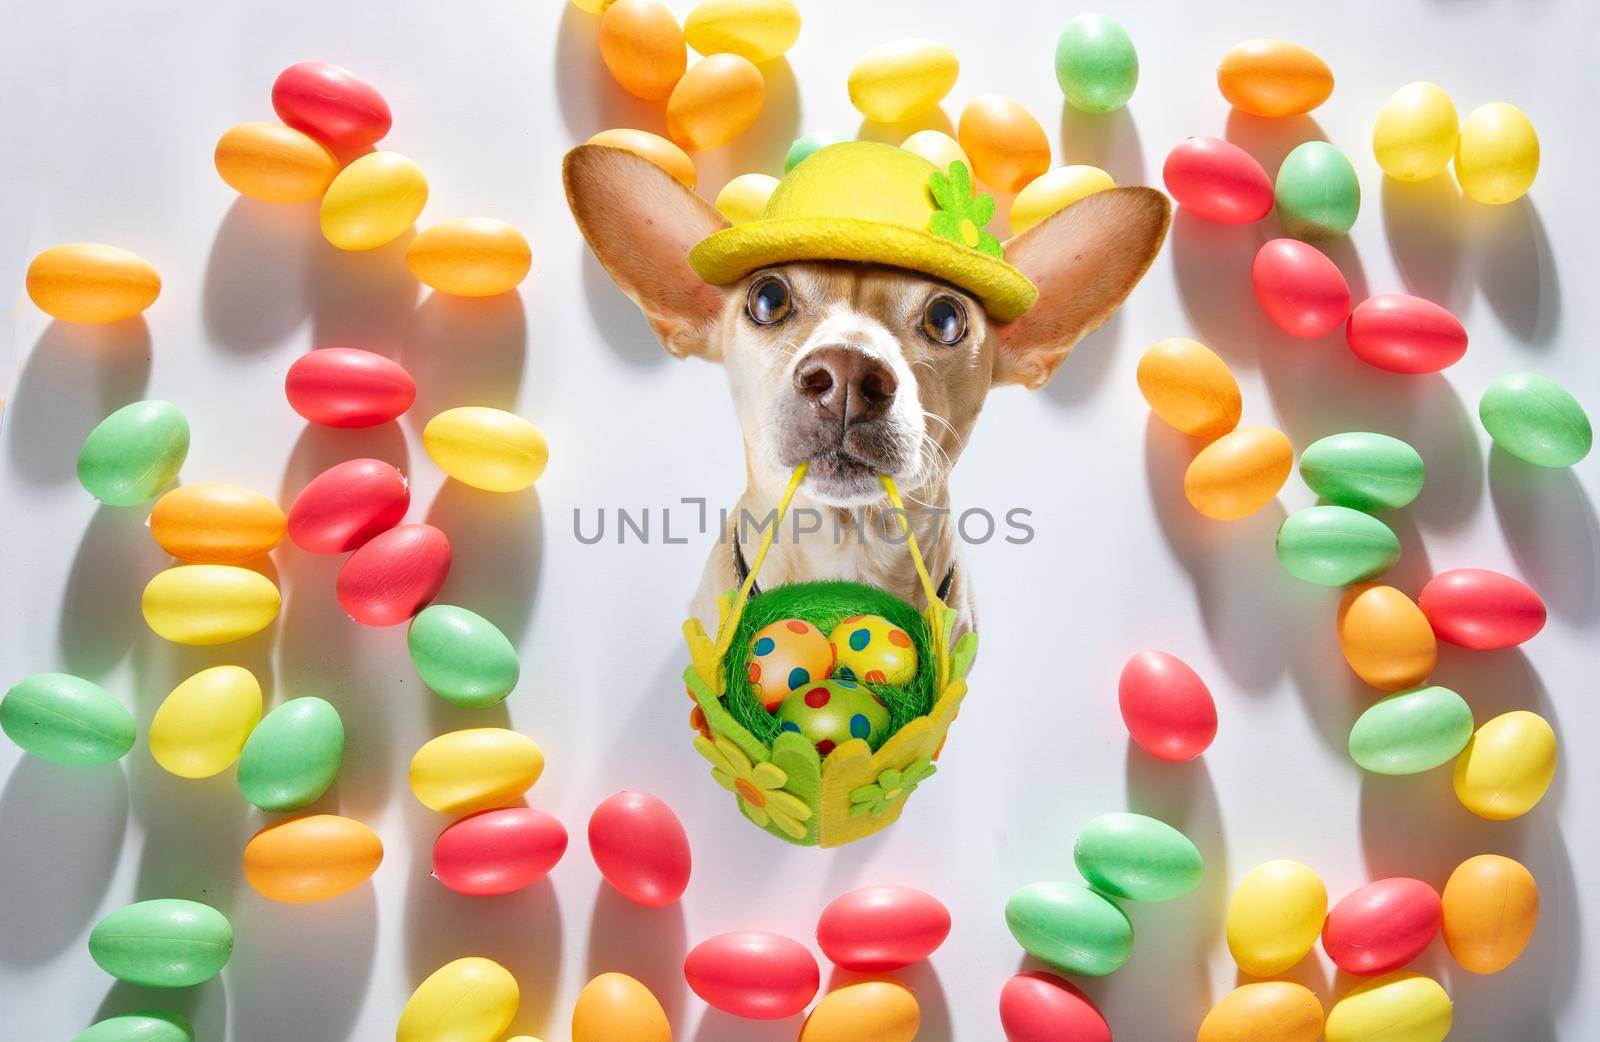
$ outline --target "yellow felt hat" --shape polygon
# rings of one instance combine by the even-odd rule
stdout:
[[[906,268],[944,280],[977,296],[993,319],[1006,322],[1023,314],[1037,300],[1038,290],[1022,272],[1004,261],[1001,244],[983,228],[994,215],[994,201],[989,195],[974,195],[966,165],[954,162],[947,173],[912,152],[886,144],[855,141],[829,145],[814,152],[790,171],[774,190],[760,219],[718,231],[691,248],[687,262],[708,284],[727,285],[763,267],[801,260],[857,261]]]

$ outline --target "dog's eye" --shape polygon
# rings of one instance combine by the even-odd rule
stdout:
[[[790,288],[782,278],[776,275],[766,275],[757,279],[751,286],[747,295],[746,306],[747,314],[757,325],[771,325],[782,321],[793,311],[793,304]]]
[[[965,336],[968,328],[966,311],[961,302],[955,298],[947,295],[939,295],[931,299],[925,307],[921,323],[923,333],[932,341],[946,345],[956,344]]]

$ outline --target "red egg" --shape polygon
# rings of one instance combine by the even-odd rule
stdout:
[[[860,888],[836,898],[822,911],[817,928],[817,941],[825,956],[842,969],[875,973],[901,968],[928,958],[944,941],[952,927],[949,910],[933,896],[911,887],[884,885]]]
[[[405,622],[428,604],[442,587],[450,567],[452,555],[449,540],[441,530],[426,524],[407,524],[389,529],[368,541],[348,558],[336,578],[335,591],[340,605],[355,621],[372,626],[391,626]]]
[[[1374,881],[1350,893],[1329,911],[1322,931],[1323,948],[1339,968],[1358,975],[1379,975],[1400,968],[1422,953],[1442,926],[1442,905],[1440,896],[1430,885],[1412,878],[1398,877]]]
[[[1192,760],[1208,748],[1217,733],[1218,717],[1213,698],[1203,681],[1185,662],[1170,654],[1158,651],[1143,651],[1132,656],[1123,669],[1119,683],[1119,704],[1124,721],[1134,742],[1153,757],[1173,762]]]
[[[336,149],[358,149],[372,145],[389,133],[392,119],[388,105],[376,88],[348,70],[333,64],[312,61],[295,64],[280,73],[273,85],[271,97],[275,112],[284,123],[309,135]]]
[[[1435,576],[1423,587],[1417,602],[1439,638],[1453,644],[1479,650],[1507,648],[1523,643],[1540,632],[1546,620],[1546,607],[1536,592],[1515,578],[1489,570],[1468,568],[1448,571]]]
[[[1052,974],[1040,971],[1026,971],[1011,977],[1002,988],[999,1003],[1001,1024],[1008,1042],[1112,1042],[1112,1033],[1103,1016],[1092,1001],[1069,982]]]
[[[1468,336],[1460,321],[1448,310],[1430,301],[1402,294],[1372,296],[1356,306],[1349,316],[1346,328],[1347,342],[1356,356],[1375,367],[1397,373],[1414,374],[1437,372],[1453,364],[1463,356],[1468,346]]]
[[[674,812],[659,797],[643,792],[623,791],[603,801],[595,810],[588,825],[589,847],[599,870],[607,882],[627,899],[648,907],[659,908],[678,900],[686,888],[691,874],[691,854],[687,834]]]
[[[1248,224],[1263,218],[1273,208],[1273,188],[1271,180],[1258,162],[1242,149],[1224,140],[1208,137],[1191,137],[1180,143],[1169,154],[1163,167],[1163,179],[1168,192],[1182,207],[1205,219],[1228,224]]]
[[[549,814],[529,807],[508,807],[468,815],[443,829],[433,847],[433,874],[450,890],[467,895],[499,895],[521,889],[543,878],[562,858],[568,843],[568,834],[560,822]]]
[[[406,411],[415,399],[415,383],[405,369],[392,360],[374,353],[351,348],[326,348],[306,354],[291,364],[285,379],[285,393],[291,408],[310,422],[336,428],[368,427],[393,420]]]
[[[781,935],[757,931],[745,931],[719,935],[702,942],[686,955],[683,972],[692,991],[712,1007],[734,1016],[763,1020],[787,1018],[804,1010],[819,989],[820,977],[817,961],[802,944]]]
[[[1336,264],[1314,246],[1296,239],[1280,238],[1265,243],[1255,255],[1251,272],[1252,284],[1260,307],[1272,322],[1291,336],[1309,339],[1323,336],[1339,328],[1350,314],[1351,300],[1348,284]]]
[[[409,491],[406,477],[392,465],[375,459],[353,459],[329,468],[306,485],[292,503],[287,515],[287,535],[300,549],[315,553],[339,553],[355,550],[378,534],[392,528],[402,520],[409,506]]]

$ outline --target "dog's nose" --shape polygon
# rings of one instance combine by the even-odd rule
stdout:
[[[820,412],[847,426],[876,419],[890,407],[897,389],[897,379],[887,366],[861,351],[835,346],[815,349],[797,367],[794,374],[794,384],[799,394]]]

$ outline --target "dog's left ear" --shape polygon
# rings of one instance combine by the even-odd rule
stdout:
[[[1021,384],[1035,390],[1047,383],[1080,338],[1101,325],[1129,294],[1158,254],[1170,221],[1171,209],[1167,196],[1147,186],[1108,189],[1086,196],[1004,243],[1005,258],[1038,285],[1039,300],[1026,314],[997,328],[998,346],[995,377],[996,384]]]

